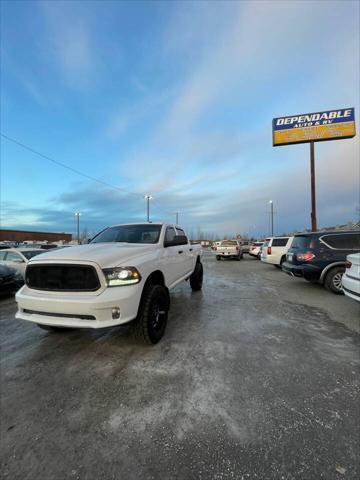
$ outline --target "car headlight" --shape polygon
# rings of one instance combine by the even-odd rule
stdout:
[[[135,267],[118,267],[114,268],[107,268],[102,270],[105,276],[108,287],[119,286],[124,286],[138,283],[142,280],[139,272]]]

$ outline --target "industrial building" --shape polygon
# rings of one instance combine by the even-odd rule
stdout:
[[[66,242],[70,242],[72,239],[72,234],[68,233],[45,232],[31,231],[18,230],[4,229],[0,229],[0,241],[22,242],[35,240],[36,241],[40,241],[57,242],[61,241]]]

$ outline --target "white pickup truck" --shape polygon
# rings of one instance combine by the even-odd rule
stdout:
[[[169,290],[184,280],[189,280],[193,291],[202,289],[203,271],[201,260],[201,246],[191,245],[183,230],[175,225],[148,223],[146,224],[116,225],[105,229],[92,239],[89,244],[51,251],[31,260],[26,267],[25,284],[16,295],[18,306],[16,318],[34,322],[46,330],[60,328],[103,328],[127,323],[133,320],[133,329],[136,337],[149,344],[155,344],[161,339],[165,331],[170,303]]]
[[[217,260],[221,260],[223,258],[233,258],[237,260],[243,259],[243,255],[242,248],[239,242],[234,240],[224,240],[220,242],[220,245],[216,246],[215,252],[216,254],[216,258]]]

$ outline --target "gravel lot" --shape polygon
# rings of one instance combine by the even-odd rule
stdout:
[[[186,283],[173,291],[168,328],[164,338],[156,347],[146,347],[136,344],[125,327],[101,331],[73,331],[61,333],[48,333],[29,323],[14,320],[15,304],[13,298],[0,301],[2,341],[1,366],[1,478],[14,480],[87,479],[317,479],[359,479],[359,417],[359,335],[338,322],[359,330],[359,306],[347,298],[335,296],[319,286],[288,277],[280,271],[247,256],[243,261],[217,261],[208,253],[205,259],[205,284],[202,292],[192,293]]]

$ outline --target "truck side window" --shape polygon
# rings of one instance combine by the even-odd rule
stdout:
[[[187,239],[185,232],[181,229],[180,228],[176,228],[177,232],[177,235],[185,237]]]
[[[165,235],[165,242],[173,242],[176,235],[175,229],[172,227],[167,227]]]

